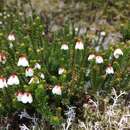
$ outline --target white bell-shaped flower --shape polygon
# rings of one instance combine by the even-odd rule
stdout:
[[[53,87],[55,88],[52,89],[52,93],[57,95],[61,95],[62,94],[61,87],[57,85]]]
[[[106,73],[107,75],[112,74],[114,74],[114,70],[112,66],[108,66],[106,69]]]
[[[69,48],[67,44],[63,44],[61,47],[61,50],[68,50]]]
[[[37,69],[41,69],[41,65],[38,63],[36,63],[34,68]]]
[[[84,49],[84,45],[82,41],[77,41],[75,47],[75,49],[82,50]]]
[[[8,40],[11,41],[15,41],[15,35],[12,33],[11,32],[8,36]]]
[[[21,102],[25,104],[28,103],[32,103],[33,101],[33,99],[31,93],[27,93],[26,92],[22,95],[21,99]]]
[[[7,83],[9,85],[19,85],[20,83],[18,76],[15,74],[13,74],[8,78]]]
[[[100,33],[101,36],[105,36],[106,34],[107,33],[103,31],[101,32]]]
[[[88,57],[88,61],[90,61],[94,60],[96,56],[94,54],[90,54]]]
[[[103,62],[103,57],[101,56],[96,56],[96,63],[98,64],[102,64]]]
[[[18,61],[18,62],[17,66],[28,67],[29,65],[29,63],[26,57],[27,56],[21,56]]]
[[[2,77],[0,77],[0,88],[8,87],[7,86],[6,79]]]
[[[121,49],[119,48],[115,50],[114,52],[114,56],[117,60],[120,56],[123,56],[123,53]]]
[[[45,76],[42,72],[40,76],[42,78],[40,79],[45,79]]]
[[[61,75],[65,72],[65,69],[63,68],[59,68],[58,70],[58,74]]]
[[[34,73],[32,68],[31,67],[27,67],[29,68],[26,68],[25,76],[28,77],[32,77]]]

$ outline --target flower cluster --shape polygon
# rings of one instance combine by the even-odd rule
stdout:
[[[31,93],[26,92],[22,93],[24,92],[17,92],[16,95],[18,101],[24,103],[24,104],[28,103],[32,103],[33,101],[33,99]]]
[[[93,61],[94,59],[96,63],[99,64],[103,63],[103,59],[102,56],[98,56],[100,55],[96,56],[95,54],[90,54],[88,57],[88,61]],[[119,49],[114,50],[113,56],[117,59],[121,56],[123,56],[123,54],[122,50],[118,48]],[[108,65],[107,69],[106,67],[106,74],[110,75],[108,74],[114,74],[114,70],[112,66],[111,65]]]
[[[94,59],[97,64],[102,64],[103,62],[103,57],[99,55],[95,56],[97,55],[91,54],[88,56],[88,61],[93,61]]]
[[[0,46],[0,91],[1,95],[0,100],[0,109],[1,113],[8,113],[8,110],[12,111],[26,108],[30,107],[46,120],[50,122],[51,125],[58,125],[63,122],[64,118],[62,112],[66,110],[67,106],[76,106],[68,109],[70,110],[66,112],[67,122],[64,127],[65,129],[69,129],[69,127],[75,119],[82,117],[83,110],[86,109],[92,110],[92,114],[96,113],[99,114],[100,100],[96,98],[100,96],[104,99],[110,95],[111,89],[113,86],[119,91],[120,89],[124,90],[125,89],[129,90],[130,82],[130,63],[129,59],[130,53],[130,43],[124,44],[110,45],[110,47],[104,49],[102,41],[103,41],[107,34],[105,31],[98,32],[92,36],[86,35],[86,34],[82,36],[78,33],[80,29],[73,29],[77,32],[75,34],[69,27],[65,27],[65,29],[57,31],[54,36],[46,33],[43,23],[39,16],[34,16],[32,20],[25,17],[26,20],[20,19],[22,17],[17,17],[13,14],[11,14],[8,21],[7,18],[3,24],[2,32],[0,35],[2,38]],[[117,104],[117,98],[113,99],[114,103],[114,109]],[[93,128],[98,128],[98,121],[94,124]],[[92,95],[86,99],[85,100],[86,95]],[[12,23],[10,27],[10,21],[11,20]],[[100,94],[97,97],[97,92]]]
[[[80,40],[82,39],[77,39],[75,46],[75,49],[78,50],[83,50],[84,49],[84,45],[82,41]],[[67,44],[62,44],[61,49],[62,50],[68,50],[69,48]]]

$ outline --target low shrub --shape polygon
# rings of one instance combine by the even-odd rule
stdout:
[[[94,123],[97,110],[103,113],[107,112],[104,107],[102,110],[103,105],[108,97],[111,98],[111,90],[113,89],[115,96],[114,102],[110,100],[107,101],[108,105],[114,103],[114,107],[117,102],[117,95],[121,90],[128,91],[130,87],[130,42],[112,45],[107,49],[104,48],[102,43],[107,34],[103,31],[90,36],[87,32],[83,36],[78,36],[80,27],[75,29],[72,25],[65,24],[63,28],[53,33],[45,31],[45,26],[40,17],[36,15],[25,17],[23,12],[11,13],[13,12],[4,11],[1,15],[2,19],[1,23],[2,27],[0,34],[1,43],[0,44],[0,113],[1,117],[12,115],[20,110],[29,110],[36,114],[40,119],[45,121],[51,125],[57,127],[63,123],[66,118],[71,120],[67,120],[68,124],[64,126],[67,130],[73,120],[77,121],[80,120],[85,121],[87,115],[94,118],[90,120]],[[97,100],[101,102],[101,104],[96,104]],[[69,105],[75,107],[69,107],[69,111],[67,111]],[[27,117],[26,111],[25,113],[26,117]],[[89,118],[87,118],[87,119],[89,123]],[[125,94],[124,92],[121,96]],[[84,107],[86,108],[84,112]]]

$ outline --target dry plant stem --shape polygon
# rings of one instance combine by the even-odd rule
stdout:
[[[115,96],[113,99],[114,102],[112,106],[112,111],[114,109],[115,105],[116,105],[119,98],[120,96],[121,98],[121,96],[126,94],[126,92],[121,92],[118,96],[116,91],[113,87],[113,91]]]

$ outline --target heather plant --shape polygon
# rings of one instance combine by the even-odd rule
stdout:
[[[130,44],[128,41],[119,43],[114,45],[110,45],[108,49],[104,48],[103,43],[104,39],[107,35],[103,30],[91,35],[86,32],[83,36],[79,35],[80,28],[76,28],[71,24],[65,24],[63,28],[53,33],[46,32],[46,26],[42,19],[34,13],[32,16],[25,16],[23,11],[18,11],[14,13],[6,10],[0,13],[2,19],[1,23],[0,42],[0,117],[12,117],[14,113],[23,110],[19,115],[20,119],[24,117],[31,120],[29,124],[36,127],[43,122],[48,125],[49,124],[50,129],[57,128],[62,125],[64,130],[68,130],[72,125],[73,122],[79,122],[80,126],[85,129],[96,129],[104,127],[111,130],[114,124],[111,120],[117,122],[116,128],[123,128],[122,123],[124,119],[124,114],[126,111],[122,108],[123,104],[121,102],[122,100],[129,112],[129,101],[124,102],[124,98],[128,93],[130,86]],[[26,123],[19,126],[22,128],[28,129]],[[34,114],[30,116],[27,111],[30,111]],[[120,103],[119,108],[115,108],[119,102]],[[121,114],[122,117],[119,123],[118,123]],[[128,121],[125,122],[126,126],[128,126]],[[118,103],[118,98],[122,98]],[[107,117],[104,117],[106,113]],[[107,125],[108,120],[109,124]]]

